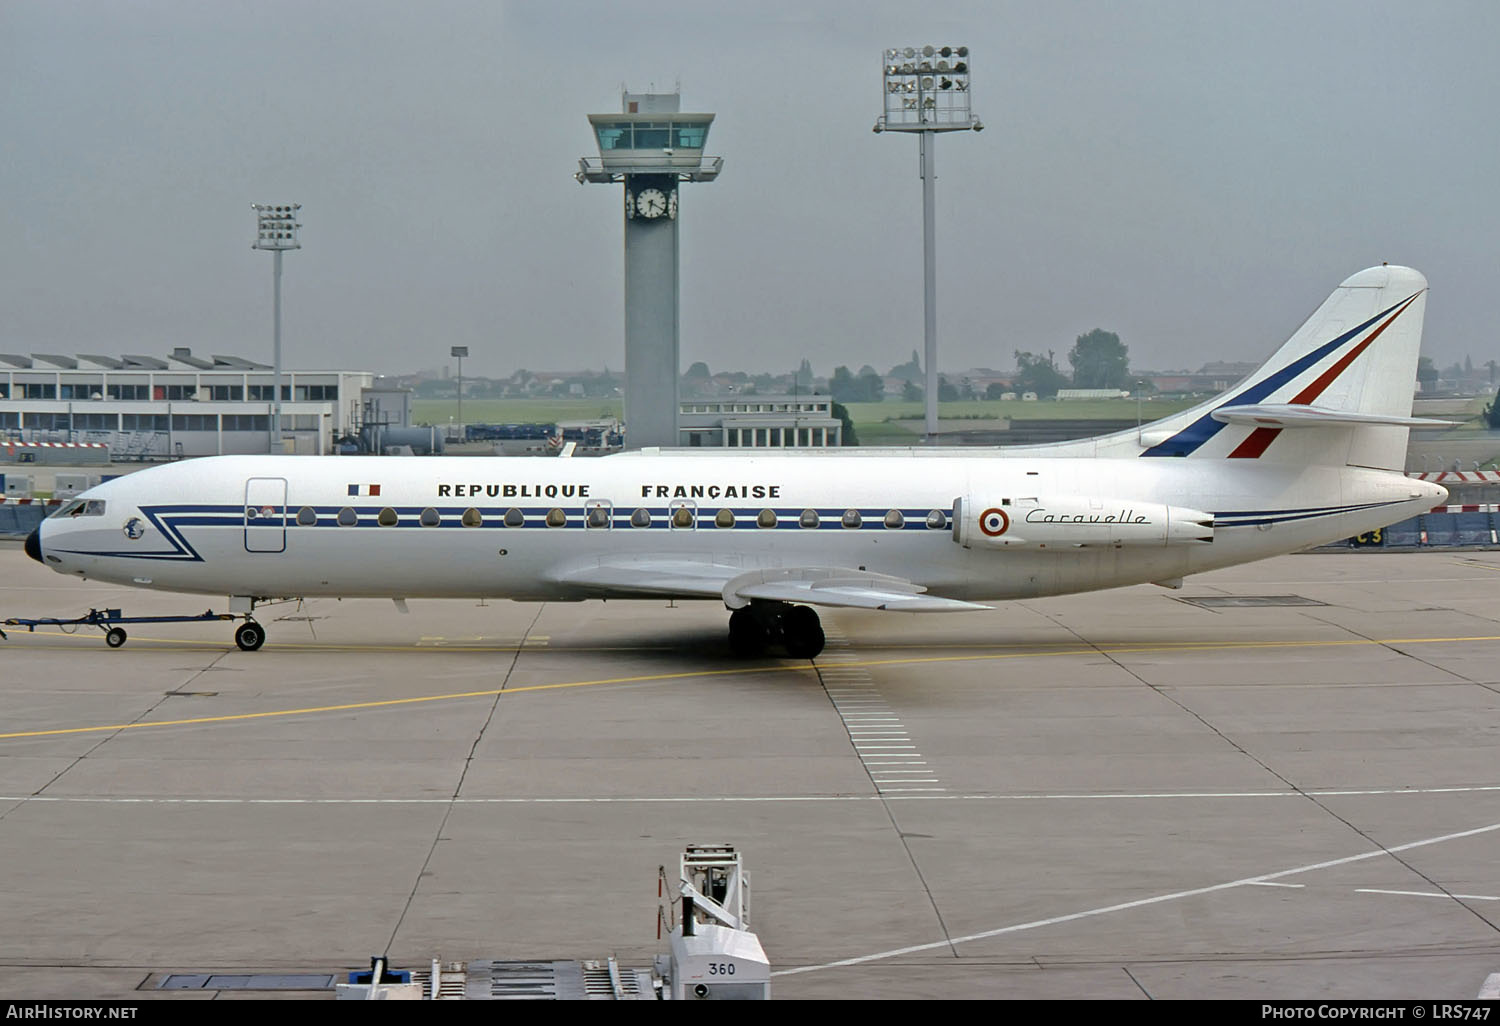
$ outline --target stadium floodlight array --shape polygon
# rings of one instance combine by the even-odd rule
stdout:
[[[874,131],[929,131],[982,130],[983,126],[972,114],[969,51],[967,46],[926,46],[919,47],[887,48],[883,55],[884,112],[877,120]]]

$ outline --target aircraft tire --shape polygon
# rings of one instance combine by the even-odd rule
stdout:
[[[118,648],[124,645],[128,637],[127,633],[123,628],[117,627],[113,627],[106,632],[105,637],[105,641],[108,646],[112,648]]]
[[[753,658],[763,654],[770,641],[769,632],[766,626],[752,611],[748,606],[732,612],[729,622],[729,642],[731,651],[736,658]]]
[[[825,644],[825,636],[817,612],[808,606],[793,606],[782,617],[782,631],[785,649],[790,657],[798,659],[812,659],[822,652]]]
[[[253,621],[248,621],[235,630],[234,639],[238,647],[244,651],[257,651],[265,641],[265,631],[259,624]]]

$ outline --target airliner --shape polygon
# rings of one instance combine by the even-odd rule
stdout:
[[[252,611],[268,599],[325,596],[412,598],[506,598],[523,601],[662,598],[721,601],[729,611],[729,647],[746,658],[778,646],[789,658],[815,658],[825,645],[816,606],[941,613],[988,608],[984,603],[1150,583],[1179,588],[1185,577],[1353,536],[1426,511],[1446,498],[1445,488],[1403,475],[1409,429],[1435,423],[1410,416],[1428,282],[1414,269],[1381,265],[1349,276],[1269,360],[1232,389],[1184,412],[1126,431],[1059,444],[994,448],[643,450],[596,458],[230,456],[187,460],[123,476],[82,493],[29,535],[24,550],[59,573],[147,589],[224,595],[244,621],[235,634],[240,649],[257,650],[266,637]]]

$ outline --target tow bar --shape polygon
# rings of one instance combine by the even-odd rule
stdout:
[[[235,632],[235,641],[240,650],[256,651],[265,641],[265,630],[249,614],[217,613],[209,610],[197,615],[124,617],[121,609],[92,609],[85,615],[74,619],[54,618],[8,618],[2,622],[7,626],[23,626],[33,633],[38,626],[54,626],[62,628],[85,626],[95,626],[104,631],[104,640],[109,647],[118,648],[125,644],[128,637],[126,630],[118,624],[157,623],[172,623],[245,620]],[[8,636],[0,629],[0,640]]]

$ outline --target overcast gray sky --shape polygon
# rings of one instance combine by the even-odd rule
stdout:
[[[682,360],[721,369],[790,370],[805,356],[819,373],[869,362],[884,371],[922,346],[921,191],[915,138],[870,132],[880,108],[883,47],[961,43],[972,48],[974,106],[987,131],[944,136],[937,142],[940,367],[1011,366],[1014,349],[1066,352],[1077,335],[1099,326],[1120,333],[1138,370],[1264,358],[1347,275],[1381,261],[1414,265],[1431,279],[1425,351],[1439,361],[1500,359],[1495,331],[1500,4],[1479,0],[1279,2],[711,2],[281,2],[277,0],[0,0],[0,352],[163,353],[176,346],[271,360],[271,255],[253,251],[252,202],[302,202],[304,249],[286,256],[283,328],[289,368],[347,366],[392,373],[444,363],[450,343],[471,346],[466,374],[623,365],[621,187],[575,184],[577,157],[597,153],[584,115],[619,110],[620,89],[670,91],[680,80],[684,109],[716,112],[707,150],[726,159],[719,181],[682,187]]]

